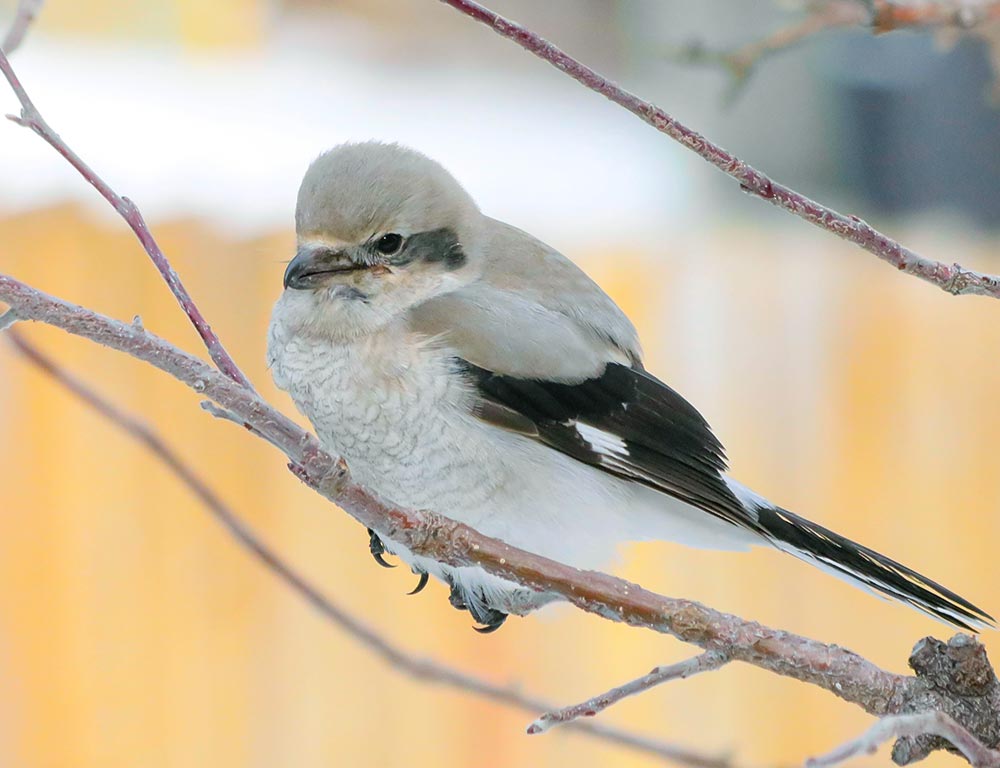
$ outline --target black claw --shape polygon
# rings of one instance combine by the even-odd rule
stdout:
[[[383,543],[375,531],[368,528],[370,539],[369,546],[372,556],[379,565],[386,568],[394,568],[395,564],[391,564],[384,560],[383,555],[386,551]]]
[[[488,634],[494,632],[502,626],[507,618],[507,614],[495,609],[487,607],[485,594],[480,592],[480,600],[475,600],[474,594],[468,603],[464,592],[449,576],[448,581],[451,587],[449,601],[453,607],[459,610],[468,610],[475,621],[483,626],[473,626],[474,630],[482,634]],[[423,584],[423,575],[420,583]]]
[[[482,634],[488,634],[494,632],[502,626],[507,618],[507,614],[495,609],[488,607],[486,603],[486,596],[484,592],[480,592],[480,601],[473,601],[473,604],[469,606],[470,613],[476,622],[483,626],[473,628],[478,632]]]
[[[419,579],[417,585],[413,590],[407,593],[407,595],[413,595],[417,594],[423,590],[427,584],[429,579],[429,574],[426,572],[420,572]]]
[[[489,634],[494,632],[500,628],[503,625],[507,618],[507,614],[494,611],[493,613],[498,614],[498,618],[491,622],[483,626],[474,626],[473,629],[480,634]]]

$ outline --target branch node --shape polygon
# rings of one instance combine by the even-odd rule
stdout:
[[[956,726],[985,749],[996,747],[1000,742],[1000,684],[991,666],[984,646],[972,635],[960,634],[953,637],[946,643],[931,637],[924,638],[915,645],[908,662],[918,677],[902,709],[906,712],[923,715],[934,714],[949,718],[951,723],[929,730],[920,731],[913,729],[896,734],[898,740],[893,748],[893,760],[902,765],[922,759],[935,750],[957,748],[968,756],[951,736]]]
[[[239,417],[227,409],[221,407],[209,400],[205,400],[200,402],[200,407],[205,411],[214,417],[235,422],[242,425],[244,421]]]
[[[142,229],[147,229],[141,213],[134,201],[128,197],[123,195],[119,197],[122,213],[127,217],[133,217],[137,225]]]

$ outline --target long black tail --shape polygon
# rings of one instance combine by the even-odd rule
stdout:
[[[823,527],[780,508],[772,507],[761,507],[755,510],[761,528],[776,547],[847,578],[863,587],[875,590],[907,604],[953,626],[973,631],[995,626],[993,617],[958,595],[924,576],[870,549],[847,539]]]

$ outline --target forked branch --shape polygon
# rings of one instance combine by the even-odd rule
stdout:
[[[112,206],[122,217],[133,231],[204,343],[213,361],[229,377],[247,387],[251,387],[250,382],[236,364],[193,300],[183,283],[152,235],[141,213],[132,200],[117,193],[74,151],[69,147],[47,123],[29,97],[11,66],[7,56],[0,50],[0,71],[7,80],[21,105],[20,116],[7,115],[8,119],[32,130],[69,162]]]

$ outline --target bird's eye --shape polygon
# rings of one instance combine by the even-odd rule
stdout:
[[[403,237],[395,233],[390,233],[382,236],[375,244],[375,249],[380,253],[384,255],[392,255],[399,251],[403,243]]]

